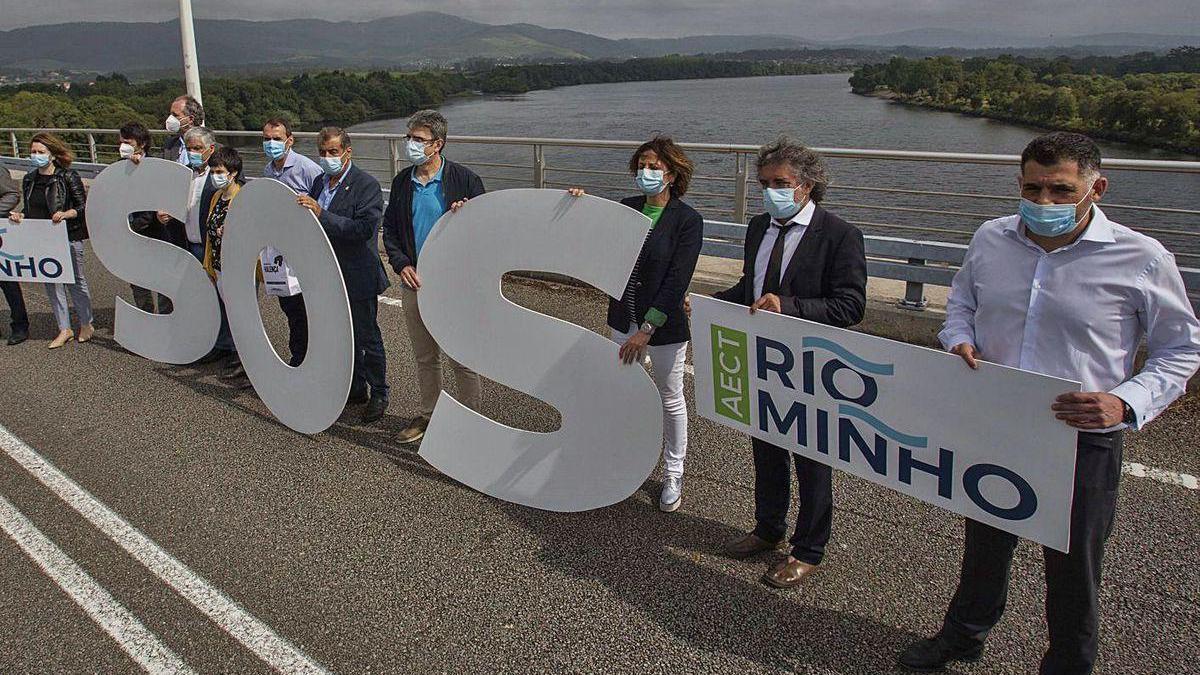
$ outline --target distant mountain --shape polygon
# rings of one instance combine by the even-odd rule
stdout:
[[[1032,36],[985,31],[976,32],[944,28],[924,28],[876,35],[862,36],[838,40],[835,44],[850,46],[877,47],[907,46],[933,48],[989,49],[996,48],[1033,49],[1037,48],[1086,46],[1095,47],[1117,47],[1162,51],[1179,46],[1200,44],[1200,37],[1194,36],[1133,33],[1113,33],[1071,36],[1067,35]]]
[[[268,22],[233,20],[196,20],[195,28],[201,67],[269,66],[273,68],[354,68],[444,65],[480,58],[507,62],[609,59],[730,51],[749,48],[800,48],[812,45],[796,38],[752,36],[701,36],[666,39],[611,39],[576,31],[546,28],[530,24],[489,25],[438,12],[422,12],[364,22],[332,22],[321,20],[291,20]],[[6,69],[139,72],[164,69],[181,62],[178,21],[159,23],[70,23],[0,31],[0,62]]]

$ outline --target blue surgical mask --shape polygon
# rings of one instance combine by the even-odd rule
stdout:
[[[663,192],[668,186],[664,179],[664,171],[647,168],[643,168],[635,174],[634,181],[638,188],[647,196],[654,196]]]
[[[424,149],[425,144],[420,141],[411,139],[406,142],[405,150],[406,156],[409,162],[415,165],[421,165],[427,162],[432,156],[425,154]]]
[[[323,156],[319,158],[319,164],[327,176],[335,176],[342,172],[343,166],[342,158],[339,156],[333,156],[331,157]]]
[[[188,165],[195,169],[199,169],[204,165],[205,161],[203,157],[203,153],[191,151],[188,151]]]
[[[46,166],[50,163],[51,159],[50,154],[32,153],[30,155],[30,159],[37,168],[42,168]]]
[[[762,198],[765,209],[775,220],[786,221],[796,215],[801,209],[801,205],[795,201],[795,194],[796,188],[764,188]]]
[[[276,160],[285,155],[287,151],[286,143],[284,141],[274,140],[265,140],[263,144],[264,153],[272,160]]]
[[[218,189],[223,189],[229,185],[230,181],[230,174],[212,174],[212,184]]]
[[[1024,198],[1020,199],[1019,216],[1027,229],[1038,235],[1046,237],[1057,237],[1071,232],[1078,224],[1079,220],[1076,216],[1077,207],[1089,198],[1091,194],[1091,188],[1080,201],[1073,204],[1056,204],[1044,205],[1036,203]]]

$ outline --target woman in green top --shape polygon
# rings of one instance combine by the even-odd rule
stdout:
[[[623,296],[610,299],[607,320],[614,340],[620,344],[619,359],[624,364],[639,362],[648,354],[651,362],[653,377],[662,398],[664,410],[664,479],[659,506],[664,511],[675,511],[681,504],[683,467],[687,446],[687,410],[683,389],[686,351],[690,333],[684,301],[703,243],[703,217],[682,200],[693,174],[693,165],[684,152],[669,137],[658,136],[638,147],[627,166],[641,195],[623,199],[621,203],[648,216],[652,224]],[[569,190],[575,197],[584,194],[580,188]]]

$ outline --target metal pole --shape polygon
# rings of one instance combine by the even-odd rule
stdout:
[[[389,160],[393,177],[400,172],[400,162],[399,155],[398,140],[394,138],[388,140]]]
[[[534,144],[533,181],[533,188],[545,188],[545,169],[546,167],[544,155],[544,150],[542,144]]]
[[[97,163],[97,149],[94,134],[89,132],[87,136],[90,160],[91,163]]]
[[[735,176],[733,222],[740,224],[746,223],[747,189],[746,183],[747,179],[747,172],[748,156],[744,156],[740,153],[734,154],[735,160]]]
[[[10,140],[14,157],[19,157],[19,147],[16,132],[9,132]]]
[[[198,101],[202,103],[202,99],[192,13],[191,0],[179,0],[179,7],[182,53],[183,53],[184,73],[187,93]]]

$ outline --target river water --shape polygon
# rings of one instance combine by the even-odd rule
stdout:
[[[784,132],[815,147],[856,148],[1017,154],[1040,129],[903,105],[851,94],[846,74],[778,77],[644,82],[573,86],[515,96],[462,98],[447,103],[440,108],[449,120],[451,135],[643,140],[658,132],[686,142],[761,144]],[[962,242],[982,220],[1016,211],[1016,167],[830,158],[828,165],[833,184],[825,205],[873,234]],[[628,157],[626,150],[546,149],[547,181],[553,184],[581,184],[600,196],[617,198],[633,193],[631,180],[623,173]],[[1111,170],[1105,203],[1200,210],[1200,176]],[[474,165],[491,190],[530,185],[532,152],[528,147],[484,146],[451,143],[445,152],[451,159]],[[1151,232],[1181,255],[1181,265],[1200,266],[1200,246],[1200,216],[1153,213],[1111,208],[1105,210],[1112,219],[1134,227],[1179,233]],[[708,219],[729,220],[732,214],[734,162],[729,155],[691,153],[701,179],[694,181],[689,199]],[[1101,143],[1104,157],[1192,160],[1197,157],[1121,144]],[[384,179],[389,172],[386,161],[364,159],[387,157],[385,145],[363,141],[355,144],[360,163]],[[887,188],[1006,196],[1011,198],[992,200],[884,193],[861,188]],[[351,131],[405,133],[404,120],[381,120],[357,125]],[[748,214],[761,211],[757,185],[749,186]],[[598,176],[570,173],[571,169],[610,171],[616,175]],[[893,208],[954,212],[940,215]],[[488,163],[521,165],[517,168],[481,166]]]

